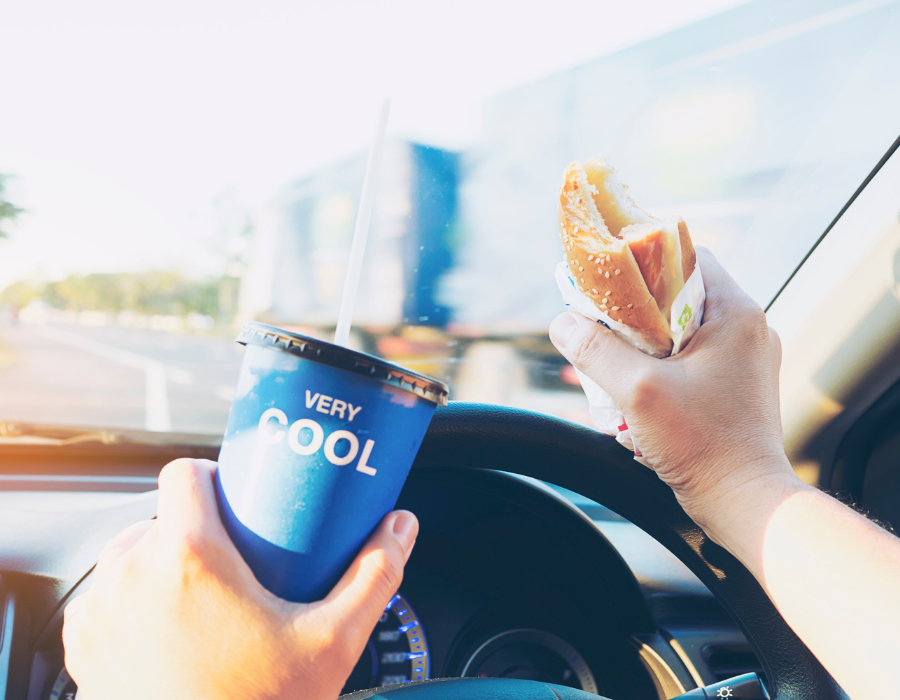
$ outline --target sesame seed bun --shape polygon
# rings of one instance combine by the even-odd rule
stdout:
[[[646,283],[628,241],[612,234],[598,211],[592,195],[596,188],[589,184],[584,170],[580,163],[573,163],[567,168],[560,192],[558,214],[561,239],[570,271],[580,291],[592,300],[595,306],[615,321],[625,324],[641,333],[654,353],[663,356],[670,354],[673,343],[668,325]]]
[[[638,207],[627,192],[627,188],[618,178],[606,154],[597,154],[584,163],[583,167],[588,183],[594,187],[593,199],[599,214],[612,234],[618,236],[623,228],[631,225],[655,222],[651,216]]]
[[[670,321],[672,303],[696,267],[696,256],[686,224],[681,218],[657,220],[638,207],[632,199],[606,156],[600,154],[581,164],[575,161],[566,168],[561,188],[558,214],[560,233],[569,268],[580,290],[602,311],[615,321],[620,321],[642,334],[653,353],[663,356],[669,355],[673,346]]]
[[[696,254],[690,236],[687,225],[684,220],[679,217],[677,224],[679,235],[683,281],[686,282],[695,269],[696,263]]]

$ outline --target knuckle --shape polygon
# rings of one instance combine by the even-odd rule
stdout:
[[[181,533],[177,540],[175,554],[182,565],[194,568],[197,567],[203,567],[207,557],[207,542],[202,532],[196,531],[186,531]]]
[[[110,569],[115,583],[127,590],[130,586],[132,582],[140,579],[143,573],[139,557],[134,556],[131,552],[127,552],[119,556]]]
[[[582,369],[590,368],[599,362],[602,356],[602,351],[604,344],[604,338],[602,333],[597,330],[593,332],[587,332],[576,330],[570,342],[570,350],[573,364]]]
[[[761,307],[751,302],[746,304],[742,314],[743,322],[750,328],[755,329],[768,328],[765,314]]]
[[[750,302],[745,304],[741,304],[734,321],[739,331],[739,334],[743,339],[756,341],[765,339],[767,343],[769,339],[769,330],[765,314],[761,308],[753,302]]]
[[[106,546],[99,556],[96,564],[95,571],[104,571],[114,565],[119,555],[117,550],[109,545]]]
[[[666,395],[660,384],[660,379],[654,372],[644,371],[637,376],[632,384],[631,395],[631,410],[639,414],[647,411],[659,402],[660,398]]]
[[[159,488],[166,489],[192,483],[199,479],[200,475],[201,467],[195,460],[187,458],[181,458],[168,463],[161,471],[159,477]]]

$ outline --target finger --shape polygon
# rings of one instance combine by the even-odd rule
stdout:
[[[403,574],[403,569],[415,543],[419,528],[417,518],[409,511],[396,511],[386,516],[343,577],[323,602],[329,620],[341,629],[346,644],[353,649],[362,649],[389,601],[399,588]]]
[[[160,538],[220,538],[227,537],[218,512],[213,480],[216,464],[208,460],[178,459],[166,465],[160,473],[157,518]]]
[[[145,520],[132,524],[110,540],[104,548],[103,553],[110,551],[124,552],[127,551],[137,544],[156,523],[156,520]]]
[[[62,638],[65,655],[65,664],[70,674],[74,679],[78,667],[77,660],[81,655],[83,644],[82,630],[85,618],[85,609],[86,595],[81,595],[68,602],[64,609],[64,622],[62,632]]]
[[[618,337],[603,325],[574,312],[568,312],[557,317],[550,325],[550,339],[567,360],[605,390],[619,406],[624,405],[638,377],[653,369],[659,361],[641,352]]]
[[[146,536],[146,534],[157,524],[152,520],[137,522],[127,528],[108,542],[99,556],[93,575],[95,581],[100,577],[105,576],[108,569],[118,558],[131,549]]]
[[[704,315],[704,323],[716,321],[721,318],[728,317],[745,307],[758,308],[754,301],[750,298],[725,269],[709,249],[702,247],[696,247],[697,259],[702,274],[706,295]]]

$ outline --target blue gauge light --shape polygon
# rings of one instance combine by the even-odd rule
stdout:
[[[398,593],[388,603],[371,635],[365,651],[347,681],[342,693],[347,693],[363,689],[430,679],[430,659],[426,636],[415,610],[402,594]]]
[[[49,695],[47,700],[75,700],[77,697],[77,687],[64,666],[60,671],[57,677]]]

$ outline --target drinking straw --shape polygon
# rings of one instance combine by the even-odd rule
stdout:
[[[378,183],[380,162],[382,154],[390,108],[391,99],[386,97],[382,105],[374,141],[369,154],[351,249],[350,256],[334,339],[336,345],[344,346],[348,343],[354,305],[358,289],[369,228]]]

